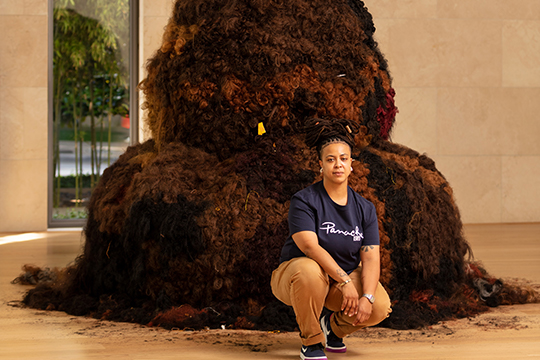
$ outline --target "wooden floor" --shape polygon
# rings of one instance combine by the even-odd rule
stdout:
[[[80,231],[51,231],[37,234],[0,234],[0,359],[263,359],[298,359],[300,344],[297,333],[271,333],[252,331],[214,330],[196,332],[150,328],[135,324],[111,322],[72,316],[58,312],[49,312],[17,307],[18,301],[29,288],[9,283],[20,273],[21,264],[31,263],[41,266],[62,267],[74,260],[82,245]],[[359,332],[345,340],[350,350],[345,354],[328,354],[329,359],[534,359],[540,359],[540,303],[514,306],[500,307],[474,318],[449,321],[422,330],[404,331],[374,328]],[[491,274],[503,278],[523,278],[540,285],[540,224],[491,224],[465,226],[465,235],[471,245],[477,260],[481,260]]]

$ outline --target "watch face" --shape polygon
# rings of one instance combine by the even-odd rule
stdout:
[[[371,303],[373,304],[375,299],[374,300],[374,296],[370,294],[364,294],[363,296],[367,298],[370,302]]]

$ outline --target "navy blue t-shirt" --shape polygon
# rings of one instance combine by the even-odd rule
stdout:
[[[289,236],[282,249],[280,263],[298,257],[306,256],[292,240],[292,235],[301,231],[313,231],[318,235],[319,245],[325,249],[345,272],[350,273],[358,267],[360,262],[360,247],[368,245],[379,245],[378,223],[375,208],[373,204],[348,187],[348,198],[347,205],[343,206],[337,204],[330,198],[325,189],[322,180],[298,192],[292,197],[288,216],[289,228]]]

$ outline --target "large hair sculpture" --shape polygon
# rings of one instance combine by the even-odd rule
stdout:
[[[162,46],[147,63],[148,76],[140,84],[145,96],[146,123],[151,133],[151,140],[131,147],[104,173],[89,202],[84,251],[71,266],[29,292],[24,301],[34,307],[61,310],[73,314],[172,327],[234,326],[238,328],[295,329],[294,313],[274,299],[269,286],[271,273],[278,265],[279,253],[288,234],[287,217],[289,200],[294,193],[319,180],[317,153],[305,145],[303,128],[309,118],[348,119],[358,123],[354,168],[348,183],[356,191],[376,205],[381,244],[381,281],[392,298],[394,312],[382,325],[398,328],[418,327],[452,317],[471,316],[497,304],[532,301],[535,294],[504,284],[488,275],[478,264],[469,261],[470,249],[462,233],[462,224],[448,183],[430,158],[388,140],[397,111],[387,63],[373,38],[374,24],[362,0],[178,0],[164,33]]]

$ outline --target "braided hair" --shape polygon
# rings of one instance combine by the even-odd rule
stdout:
[[[328,118],[324,119],[316,118],[311,118],[306,121],[304,129],[306,134],[305,141],[306,145],[311,148],[315,147],[320,160],[321,158],[322,149],[331,143],[338,142],[346,143],[351,149],[351,154],[355,144],[355,136],[359,131],[359,127],[356,122],[346,119],[342,119]]]

